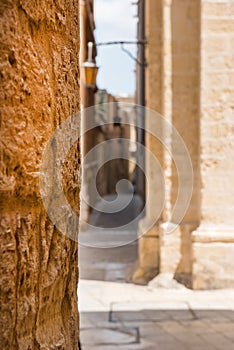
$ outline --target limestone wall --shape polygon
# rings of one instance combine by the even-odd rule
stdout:
[[[179,179],[177,170],[170,156],[154,138],[146,137],[147,146],[156,156],[161,163],[166,184],[166,194],[165,209],[156,226],[139,241],[139,264],[141,268],[134,276],[136,281],[148,281],[147,270],[166,274],[195,289],[234,287],[233,270],[234,232],[233,228],[234,212],[233,198],[234,196],[233,181],[234,163],[233,92],[234,51],[233,47],[234,11],[233,0],[164,0],[160,1],[148,0],[146,4],[146,28],[147,44],[146,51],[148,64],[146,72],[146,106],[162,114],[177,130],[182,137],[191,157],[193,172],[193,191],[191,201],[184,217],[175,231],[169,236],[164,229],[177,199]],[[145,221],[152,219],[157,211],[158,198],[155,192],[157,175],[146,158],[146,174],[150,190],[146,212],[146,218],[141,221],[138,232],[141,233]],[[173,137],[167,137],[164,130],[157,126],[165,141],[183,162],[183,153]],[[184,180],[183,189],[189,188],[189,173],[183,165],[179,171]],[[179,221],[175,215],[173,219],[174,224]],[[150,129],[155,126],[151,122]]]
[[[233,269],[234,235],[233,225],[234,221],[234,207],[233,203],[234,193],[233,181],[234,167],[234,81],[234,53],[233,40],[234,18],[234,4],[232,0],[218,1],[203,0],[201,4],[201,87],[201,119],[200,123],[201,137],[200,141],[201,149],[200,165],[201,171],[201,221],[198,230],[193,233],[193,287],[197,289],[230,287],[234,285]]]
[[[202,6],[202,35],[201,58],[201,173],[203,186],[202,197],[202,220],[210,223],[217,224],[234,225],[234,207],[233,203],[234,193],[233,181],[234,161],[234,67],[234,49],[233,45],[234,15],[234,4],[232,0],[222,2],[214,1],[203,1]]]
[[[0,319],[0,349],[77,349],[78,337],[77,288],[78,271],[77,260],[77,244],[58,232],[47,216],[40,199],[39,188],[39,175],[41,156],[46,142],[54,129],[72,113],[79,110],[78,61],[79,57],[79,17],[78,0],[71,1],[33,0],[9,0],[0,2],[1,24],[1,63],[0,68],[1,88],[1,175],[0,199],[1,221],[0,300],[1,304]],[[64,170],[64,180],[67,185],[66,191],[73,198],[77,211],[79,206],[79,191],[77,177],[79,150],[76,144]]]

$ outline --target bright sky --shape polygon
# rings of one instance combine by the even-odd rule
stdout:
[[[95,6],[95,20],[96,28],[95,33],[96,43],[100,42],[126,40],[136,40],[137,19],[133,17],[137,12],[137,7],[131,4],[134,0],[94,0]],[[124,95],[122,94],[133,95],[135,92],[135,62],[125,53],[121,49],[120,45],[113,46],[98,47],[98,51],[97,64],[100,68],[99,69],[97,84],[100,89],[106,89],[111,93],[115,95]],[[125,47],[129,50],[136,56],[136,49],[135,45],[126,45]]]

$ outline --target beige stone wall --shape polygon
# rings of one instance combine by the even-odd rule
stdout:
[[[178,174],[171,158],[155,139],[147,136],[146,140],[147,146],[157,157],[162,166],[166,183],[166,207],[156,226],[139,241],[139,265],[144,268],[137,272],[141,280],[148,281],[147,271],[151,270],[156,272],[169,274],[181,282],[196,289],[230,287],[234,285],[233,271],[234,267],[231,257],[234,248],[233,211],[233,179],[234,163],[233,144],[234,140],[233,123],[233,85],[234,53],[233,49],[234,7],[232,0],[212,1],[171,0],[153,1],[148,0],[146,4],[146,29],[147,41],[146,106],[160,113],[175,126],[182,137],[191,157],[194,177],[192,198],[185,216],[176,231],[169,235],[165,234],[164,227],[170,216],[178,194]],[[150,191],[147,204],[146,217],[139,225],[139,234],[144,228],[144,223],[153,219],[156,211],[158,199],[155,193],[157,175],[146,158],[146,174]],[[162,134],[166,143],[170,144],[172,150],[180,157],[178,146],[173,138],[170,141],[162,127]],[[181,185],[186,188],[186,181]],[[153,123],[149,128],[154,128]]]
[[[233,203],[234,193],[233,181],[234,161],[234,91],[234,52],[233,41],[234,19],[234,5],[232,0],[220,2],[216,1],[211,2],[207,1],[203,1],[202,6],[202,34],[201,57],[201,174],[203,187],[202,196],[202,221],[215,224],[234,225],[234,207]]]
[[[0,299],[1,304],[0,319],[0,349],[77,349],[78,337],[77,288],[78,271],[77,260],[77,244],[58,232],[47,216],[40,199],[39,188],[39,175],[41,158],[44,146],[55,127],[73,113],[79,110],[78,61],[79,57],[79,16],[78,1],[58,1],[11,0],[0,2],[1,20],[1,63],[0,67],[1,87],[1,177],[0,197],[1,222]],[[79,158],[79,150],[76,145],[72,152],[72,157],[64,170],[64,180],[68,185],[65,191],[72,196],[77,211],[79,204],[78,195],[77,166]]]
[[[234,98],[234,53],[233,40],[234,18],[234,4],[232,0],[224,1],[202,1],[201,16],[201,125],[201,137],[200,141],[201,149],[200,165],[201,171],[201,222],[197,231],[193,233],[193,287],[197,289],[225,287],[233,287],[234,283],[233,270],[234,231],[233,227],[234,219],[234,207],[233,203],[234,193],[233,183],[234,163],[234,112],[233,108]]]

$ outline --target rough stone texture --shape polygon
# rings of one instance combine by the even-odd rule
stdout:
[[[1,237],[0,286],[1,316],[0,337],[1,349],[77,349],[78,339],[77,283],[78,276],[77,244],[58,232],[47,216],[40,200],[39,187],[39,176],[41,156],[46,142],[55,128],[70,115],[79,110],[78,62],[79,50],[79,16],[78,1],[41,1],[11,0],[0,3],[1,23],[1,62],[0,69],[1,87],[1,181],[0,185],[1,197],[0,207],[1,213]],[[79,150],[76,144],[66,161],[63,175],[66,186],[65,191],[77,212],[79,205],[79,191],[77,177]]]

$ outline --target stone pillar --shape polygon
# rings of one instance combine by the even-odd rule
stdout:
[[[147,148],[156,156],[164,172],[165,185],[165,207],[161,216],[151,230],[143,235],[139,242],[139,268],[134,276],[136,280],[147,280],[157,273],[167,275],[171,280],[174,276],[187,285],[191,285],[192,264],[191,257],[192,246],[191,241],[191,232],[198,226],[199,218],[199,107],[200,39],[200,1],[168,0],[157,1],[147,1],[146,10],[147,58],[146,93],[146,106],[160,114],[177,129],[185,143],[190,154],[194,171],[194,188],[191,202],[185,217],[176,230],[171,234],[166,233],[166,228],[176,201],[178,189],[178,174],[170,154],[166,149],[165,144],[179,157],[179,151],[175,139],[171,138],[171,134],[166,134],[167,127],[156,125],[152,121],[146,126],[153,131],[160,128],[164,141],[164,145],[154,138],[148,135],[146,137]],[[146,175],[150,191],[147,199],[146,216],[139,225],[139,235],[144,232],[149,222],[154,221],[158,203],[158,197],[155,192],[159,174],[152,168],[152,164],[146,160]],[[186,187],[187,183],[181,185]]]
[[[146,153],[145,175],[146,173],[146,215],[139,224],[138,233],[139,238],[138,245],[138,266],[132,277],[133,281],[137,283],[145,283],[154,277],[159,272],[159,226],[155,219],[155,215],[157,203],[157,198],[153,189],[156,188],[158,179],[153,165]],[[146,17],[145,21],[146,25],[145,29],[147,42],[146,49],[146,60],[147,64],[146,73],[146,107],[162,114],[162,80],[163,58],[162,26],[163,22],[162,15],[162,1],[149,0],[145,2],[145,9]],[[145,136],[146,148],[153,153],[161,165],[163,164],[163,147],[157,138],[146,132]],[[155,125],[153,119],[148,117],[146,111],[146,129],[150,130],[154,132],[158,125]],[[150,230],[146,229],[151,226]],[[151,223],[154,223],[152,227]]]
[[[0,3],[1,21],[1,60],[0,73],[2,90],[1,99],[2,112],[1,127],[1,148],[0,225],[1,229],[0,292],[1,324],[0,329],[1,349],[78,349],[78,340],[77,281],[78,277],[77,243],[72,241],[57,230],[47,216],[41,202],[39,188],[39,176],[41,157],[46,143],[56,126],[79,109],[78,60],[79,52],[79,1],[41,1],[11,0]],[[77,178],[79,155],[79,149],[76,144],[67,159],[64,171],[64,182],[68,200],[72,197],[74,209],[79,211],[79,182]]]
[[[171,84],[172,88],[171,107],[171,121],[173,125],[179,133],[183,140],[191,158],[193,170],[193,190],[192,197],[184,217],[175,231],[168,235],[162,229],[161,242],[161,272],[165,272],[169,273],[181,282],[189,286],[191,285],[191,232],[198,226],[199,220],[199,207],[200,201],[199,197],[200,189],[199,162],[199,148],[200,88],[200,1],[180,0],[173,0],[171,6],[171,65],[172,73]],[[172,213],[177,199],[178,193],[179,176],[181,176],[181,170],[186,172],[190,170],[176,169],[175,162],[171,161],[171,189],[170,204]],[[172,151],[179,157],[183,157],[182,151],[173,136],[171,142]],[[185,174],[185,179],[181,184],[184,190],[188,185]],[[177,224],[177,218],[174,216],[173,221]]]
[[[234,4],[232,0],[224,1],[202,1],[201,16],[201,133],[200,143],[201,153],[201,222],[199,228],[193,232],[193,262],[192,281],[194,289],[221,288],[234,287],[234,259],[234,207],[233,203],[234,193],[233,181],[234,173],[234,100],[233,96],[234,84],[234,49],[233,44],[234,14]]]

